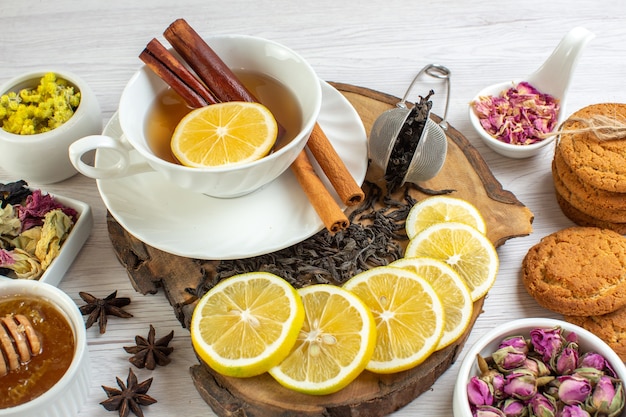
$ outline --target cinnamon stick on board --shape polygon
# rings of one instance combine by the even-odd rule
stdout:
[[[180,95],[187,104],[193,108],[197,108],[217,103],[218,101],[202,82],[196,78],[194,74],[183,65],[156,39],[152,39],[139,56],[142,61]]]
[[[346,205],[350,206],[358,204],[363,201],[365,196],[363,191],[354,179],[333,146],[328,139],[320,126],[316,123],[307,143],[309,149],[317,161],[341,199]]]
[[[305,150],[302,150],[294,162],[292,163],[291,168],[301,186],[317,213],[324,223],[326,229],[332,233],[335,233],[348,227],[349,221],[345,214],[336,203],[316,173],[307,155]],[[328,199],[332,200],[331,204]]]
[[[164,36],[220,101],[259,101],[243,85],[236,76],[217,54],[184,19],[177,19],[164,31]],[[333,233],[348,227],[349,223],[348,219],[315,172],[306,153],[303,151],[291,166],[307,196],[328,230]],[[324,134],[323,138],[327,139]]]

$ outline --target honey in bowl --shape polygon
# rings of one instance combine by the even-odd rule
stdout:
[[[62,312],[46,299],[39,297],[18,294],[0,297],[0,323],[9,339],[3,338],[0,347],[0,360],[4,360],[8,364],[11,350],[18,353],[20,342],[16,341],[7,325],[19,316],[26,318],[31,325],[40,347],[38,352],[31,352],[29,361],[23,361],[21,355],[17,366],[9,366],[8,374],[0,374],[0,409],[18,406],[32,400],[46,392],[60,380],[70,366],[75,352],[75,339],[73,330],[68,320]],[[26,333],[18,320],[14,321],[19,325],[15,330]],[[33,344],[29,343],[28,348],[32,350]],[[23,340],[20,347],[24,348]]]
[[[267,75],[251,71],[235,71],[237,77],[255,97],[271,111],[277,121],[283,128],[284,132],[277,142],[275,150],[289,143],[299,132],[302,126],[302,115],[295,96],[290,90],[279,81]],[[175,91],[169,88],[163,91],[157,96],[148,112],[147,122],[145,126],[145,131],[149,147],[156,156],[171,163],[179,164],[170,149],[170,139],[179,121],[192,110]]]

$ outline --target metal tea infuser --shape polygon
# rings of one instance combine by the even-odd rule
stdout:
[[[446,86],[446,99],[443,120],[438,124],[430,118],[430,110],[416,148],[401,183],[409,182],[414,183],[422,182],[432,178],[440,171],[445,161],[447,152],[447,140],[445,132],[448,128],[447,115],[450,98],[450,70],[444,66],[437,64],[428,64],[413,79],[401,101],[397,103],[395,108],[386,111],[377,118],[372,127],[369,140],[369,157],[371,162],[369,178],[374,181],[379,182],[384,178],[394,146],[411,111],[407,106],[406,100],[417,80],[425,74],[431,77],[443,80]]]

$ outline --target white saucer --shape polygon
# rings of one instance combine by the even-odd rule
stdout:
[[[176,186],[154,171],[118,179],[105,179],[97,180],[98,189],[105,205],[117,222],[128,232],[143,242],[160,250],[180,256],[211,260],[241,259],[277,251],[300,242],[321,230],[324,226],[291,171],[287,170],[284,174],[263,188],[243,197],[231,199],[220,199],[188,191]],[[323,101],[318,121],[338,153],[357,182],[362,185],[368,166],[366,133],[359,115],[346,98],[329,84],[322,81]],[[105,127],[103,134],[117,138],[122,135],[117,112]],[[95,157],[95,165],[109,165],[116,160],[105,150],[98,150]],[[338,202],[339,198],[313,159],[315,168]],[[133,160],[141,158],[135,150],[130,154]]]

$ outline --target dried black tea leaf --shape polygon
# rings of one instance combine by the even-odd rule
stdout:
[[[405,176],[417,147],[423,132],[432,107],[432,103],[429,98],[435,93],[431,89],[429,93],[426,97],[420,97],[420,101],[411,108],[409,114],[405,120],[392,149],[384,177],[391,192],[396,190],[403,184]]]

